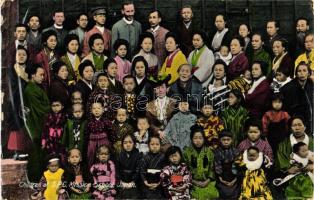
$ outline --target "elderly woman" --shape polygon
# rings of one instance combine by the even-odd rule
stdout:
[[[184,99],[188,99],[189,104],[191,112],[195,113],[199,108],[200,110],[200,105],[203,91],[201,83],[193,76],[192,75],[192,67],[188,64],[184,64],[179,67],[178,71],[179,75],[179,79],[172,85],[171,86],[169,90],[169,96],[171,97]]]
[[[311,179],[307,174],[307,172],[313,172],[313,163],[307,163],[305,167],[301,169],[296,165],[292,165],[290,162],[292,153],[294,148],[293,146],[302,141],[307,146],[310,151],[313,151],[314,142],[312,136],[308,136],[305,132],[306,128],[303,117],[298,116],[290,118],[291,135],[279,144],[277,153],[276,158],[276,169],[282,171],[287,172],[292,178],[288,180],[284,179],[287,184],[287,186],[285,190],[285,194],[288,199],[301,199],[312,198],[313,192],[313,183]],[[305,172],[306,173],[296,174],[301,172]],[[285,181],[281,180],[282,184]]]
[[[212,73],[212,68],[215,61],[213,53],[206,45],[205,42],[207,41],[206,34],[201,31],[197,31],[193,33],[192,42],[195,49],[189,54],[188,58],[188,62],[192,67],[192,74],[201,82],[203,87],[207,87],[209,78]]]
[[[289,74],[290,77],[293,78],[294,66],[293,60],[292,60],[288,54],[287,49],[288,51],[288,44],[286,40],[282,38],[278,38],[280,39],[275,39],[273,42],[273,47],[272,47],[275,57],[272,62],[272,76],[274,77],[277,71],[284,71]]]

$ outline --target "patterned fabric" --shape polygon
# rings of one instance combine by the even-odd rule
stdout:
[[[87,123],[85,120],[81,119],[68,119],[64,127],[64,133],[62,139],[62,143],[66,149],[67,150],[71,149],[72,148],[77,148],[82,152],[84,152],[83,149],[85,141],[84,135],[86,124]]]
[[[115,166],[113,162],[109,160],[108,162],[104,163],[98,163],[93,165],[90,169],[90,173],[92,174],[93,178],[93,186],[94,190],[93,195],[95,199],[100,200],[112,200],[115,198],[113,197],[116,193],[116,192],[114,188],[116,183],[115,172]]]
[[[146,131],[143,137],[141,137],[139,132],[135,132],[134,135],[136,139],[136,148],[144,155],[146,155],[147,154],[149,150],[148,145],[149,132],[147,131]]]
[[[197,120],[196,123],[204,128],[205,136],[207,140],[209,147],[213,148],[213,149],[217,147],[219,143],[219,141],[218,136],[220,132],[224,130],[223,122],[222,122],[218,116],[211,115],[209,118],[202,117]]]
[[[113,134],[111,140],[112,140],[115,153],[120,153],[122,149],[122,139],[125,135],[129,134],[133,134],[133,128],[129,123],[125,122],[121,123],[116,120],[113,123],[112,128],[112,132]]]
[[[152,53],[147,53],[142,49],[141,48],[140,52],[133,57],[133,61],[136,57],[141,56],[143,56],[146,61],[147,61],[148,65],[148,69],[146,73],[148,77],[157,75],[158,73],[158,69],[160,64],[156,55]]]
[[[160,175],[161,179],[161,184],[167,194],[168,198],[173,200],[184,199],[190,199],[189,188],[191,186],[192,178],[191,174],[188,169],[186,165],[183,163],[177,166],[171,165],[167,166],[163,168]],[[180,188],[184,188],[186,189],[182,191],[174,190]]]
[[[252,142],[248,139],[244,139],[238,146],[238,150],[241,152],[243,152],[246,150],[251,146],[254,146],[258,148],[260,152],[263,152],[273,163],[273,152],[271,147],[268,142],[268,141],[262,139],[258,139],[256,142]]]
[[[113,119],[113,111],[110,106],[111,100],[110,95],[112,95],[112,93],[108,90],[103,90],[98,87],[89,95],[88,101],[86,107],[86,114],[88,119],[90,119],[92,117],[91,110],[91,106],[95,101],[100,100],[103,102],[104,114],[104,116],[105,114],[107,119]]]
[[[127,112],[130,118],[132,119],[136,119],[135,116],[137,100],[137,95],[134,93],[129,93],[131,94],[126,93],[125,95],[124,93],[124,104],[127,110]]]

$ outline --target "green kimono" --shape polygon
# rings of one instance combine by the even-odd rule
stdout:
[[[266,77],[270,75],[272,68],[272,61],[271,56],[263,49],[261,49],[256,52],[257,53],[252,52],[252,54],[249,58],[249,60],[250,66],[251,66],[253,62],[258,61],[263,61],[267,63],[268,64]]]
[[[75,123],[73,119],[68,119],[65,125],[62,139],[62,143],[63,145],[66,149],[68,151],[69,149],[76,148],[80,150],[83,155],[84,151],[84,133],[87,121],[85,120],[81,120],[77,122],[79,125],[79,132],[77,136],[77,142],[75,138],[74,127],[74,123]]]
[[[210,148],[204,146],[201,150],[199,153],[195,148],[191,147],[189,147],[185,148],[183,155],[184,160],[187,165],[188,165],[192,175],[192,179],[195,180],[200,181],[204,181],[208,179],[210,179],[210,180],[209,184],[205,187],[203,188],[193,185],[191,191],[191,197],[199,200],[206,199],[210,199],[217,198],[219,195],[218,191],[215,186],[216,183],[214,173],[214,154]]]
[[[41,178],[43,167],[41,164],[44,157],[43,153],[41,149],[41,139],[42,129],[46,115],[50,110],[50,103],[48,98],[44,90],[40,86],[33,82],[29,82],[26,86],[24,93],[24,101],[25,107],[27,107],[29,112],[26,115],[26,128],[32,140],[32,145],[29,153],[29,157],[27,169],[28,173],[28,178],[32,181],[37,181]]]
[[[245,139],[246,135],[244,132],[244,126],[247,119],[249,118],[247,110],[241,106],[237,107],[238,108],[228,106],[227,108],[222,111],[221,118],[222,119],[226,130],[228,130],[232,132],[233,134],[233,143],[234,147],[237,147],[240,142]]]

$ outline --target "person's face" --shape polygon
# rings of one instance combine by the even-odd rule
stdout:
[[[166,39],[166,45],[165,43],[166,49],[169,53],[170,51],[170,53],[175,51],[176,50],[178,45],[176,43],[174,39],[175,38],[169,37]]]
[[[225,75],[225,73],[224,66],[222,64],[218,64],[214,66],[214,75],[215,79],[223,79]]]
[[[108,88],[109,86],[109,81],[107,77],[105,76],[100,76],[97,81],[97,85],[100,89],[104,90]]]
[[[244,77],[245,79],[250,80],[252,79],[250,70],[248,68],[244,73]]]
[[[231,146],[232,142],[232,138],[230,137],[225,137],[227,136],[223,137],[220,139],[220,140],[222,147],[227,148],[229,148]]]
[[[151,38],[145,38],[142,43],[141,46],[143,50],[147,53],[151,52],[153,45]]]
[[[181,156],[179,152],[175,152],[175,153],[170,155],[169,158],[170,163],[172,163],[174,165],[178,165],[179,164],[181,160]]]
[[[282,82],[286,81],[287,78],[288,77],[281,72],[278,72],[278,70],[275,75],[276,80],[280,82]]]
[[[157,153],[160,152],[160,146],[161,148],[160,141],[160,140],[156,138],[152,138],[150,141],[149,146],[149,151],[153,153]]]
[[[68,76],[68,71],[66,66],[65,65],[61,67],[60,68],[57,75],[58,75],[58,78],[59,76],[62,80],[66,80]]]
[[[79,48],[79,44],[77,40],[71,40],[68,44],[68,51],[73,54],[76,54]]]
[[[192,142],[195,147],[200,148],[204,145],[204,138],[201,132],[198,132],[194,133],[194,134],[192,138]]]
[[[312,35],[308,35],[305,39],[305,47],[307,51],[312,51],[310,50],[314,49],[314,36]]]
[[[190,79],[191,75],[191,69],[189,65],[183,65],[179,71],[179,75],[180,79],[182,82],[186,82]]]
[[[57,171],[59,168],[59,161],[54,161],[50,162],[48,166],[48,170],[53,173]]]
[[[109,76],[113,78],[116,77],[118,69],[118,68],[116,63],[110,63],[107,69],[107,72]]]
[[[238,103],[238,99],[237,98],[233,93],[229,93],[228,102],[229,106],[233,106],[237,104]]]
[[[297,118],[293,120],[291,124],[291,129],[294,136],[298,138],[304,136],[306,128],[304,124],[300,119]]]
[[[26,51],[22,49],[18,49],[16,52],[16,62],[20,64],[25,64],[27,59],[27,55]]]
[[[184,22],[187,23],[191,21],[193,16],[193,13],[191,8],[183,8],[181,11],[181,16]]]
[[[281,55],[285,52],[285,48],[283,47],[281,42],[279,41],[274,41],[273,46],[273,52],[275,56]]]
[[[127,53],[127,47],[124,45],[120,45],[116,52],[119,57],[124,58],[126,57]]]
[[[63,109],[63,105],[58,101],[54,102],[52,102],[51,106],[53,113],[57,114],[58,113]]]
[[[72,98],[71,99],[73,104],[80,103],[82,103],[82,96],[80,92],[75,92],[72,94]]]
[[[15,35],[16,39],[20,41],[24,41],[26,39],[27,31],[25,27],[17,27],[15,31]]]
[[[277,29],[275,25],[275,22],[268,22],[267,25],[267,29],[266,27],[267,31],[267,32],[270,37],[274,36],[277,32]]]
[[[142,78],[145,76],[145,66],[143,62],[141,61],[140,61],[136,63],[135,66],[135,72],[137,77]]]
[[[272,106],[274,110],[279,111],[281,110],[283,103],[282,105],[282,101],[277,99],[277,100],[272,101]]]
[[[83,29],[85,29],[87,27],[88,21],[88,17],[85,15],[81,15],[79,19],[77,21],[78,26]]]
[[[34,17],[31,17],[28,23],[29,28],[34,31],[36,31],[40,28],[40,24],[39,19],[37,16],[32,16]]]
[[[165,84],[164,84],[160,86],[158,86],[155,88],[154,89],[155,93],[157,97],[162,98],[166,96],[167,88]]]
[[[306,79],[310,76],[309,75],[308,67],[305,65],[300,65],[297,69],[297,78],[302,81],[308,80]]]
[[[122,13],[124,16],[128,21],[132,21],[134,19],[135,9],[133,4],[127,4],[129,5],[124,5],[124,8],[122,9]]]
[[[303,33],[307,31],[309,28],[307,24],[306,20],[298,20],[296,27],[297,32],[303,32]]]
[[[252,149],[250,149],[247,153],[247,159],[250,161],[254,161],[258,159],[259,154],[256,150]]]
[[[307,145],[303,145],[303,147],[302,145],[297,153],[301,158],[307,158],[309,153],[309,150]]]
[[[228,56],[229,52],[229,48],[226,46],[221,46],[220,51],[219,51],[221,55],[225,57]]]
[[[126,78],[123,84],[123,86],[126,92],[129,93],[133,92],[135,88],[136,85],[135,82],[134,78]]]
[[[214,110],[213,111],[213,106],[211,105],[204,105],[202,108],[202,112],[204,115],[204,116],[208,117],[212,115]]]
[[[126,109],[118,109],[117,112],[117,117],[116,115],[117,121],[119,121],[121,123],[125,122],[127,119],[127,113]]]
[[[240,53],[242,50],[242,48],[239,41],[237,39],[233,39],[230,44],[231,53],[232,55],[236,55]]]
[[[180,102],[179,105],[179,110],[184,113],[189,111],[189,103],[187,102]]]
[[[44,76],[45,72],[43,68],[38,68],[35,74],[32,75],[32,78],[34,82],[38,84],[42,84],[43,80],[44,80]]]
[[[253,63],[251,74],[252,72],[252,75],[253,79],[257,79],[261,77],[262,76],[262,72],[260,64],[255,63],[254,65]]]
[[[47,42],[47,46],[50,50],[54,50],[56,48],[57,42],[57,38],[53,35],[52,35],[48,37]]]
[[[83,115],[84,112],[83,109],[82,105],[78,104],[74,104],[76,105],[73,105],[73,109],[72,113],[74,118],[77,119],[81,119]]]
[[[218,15],[217,17],[216,15],[215,21],[215,25],[218,31],[222,31],[225,27],[226,24],[222,15]]]
[[[125,137],[122,144],[123,144],[123,149],[128,152],[132,151],[134,147],[134,143],[130,136],[126,136],[128,137]]]
[[[261,48],[263,44],[262,40],[260,35],[253,35],[252,40],[252,46],[254,50],[257,50]]]
[[[76,149],[72,149],[70,154],[68,158],[68,162],[73,165],[76,166],[78,165],[81,160],[81,155],[80,151]]]
[[[96,53],[101,54],[103,53],[104,49],[104,43],[102,39],[95,39],[93,44],[92,48]]]
[[[53,19],[56,25],[61,26],[62,26],[65,19],[64,13],[62,12],[57,12],[53,17]]]
[[[247,132],[249,140],[253,142],[257,141],[260,137],[261,136],[261,132],[258,127],[252,126],[250,126],[248,130],[248,134]]]
[[[239,35],[244,38],[248,37],[248,36],[250,33],[247,26],[243,24],[239,27]]]
[[[84,68],[83,73],[83,79],[87,80],[88,81],[92,81],[94,73],[94,71],[92,67],[93,66],[88,66]]]
[[[106,18],[105,14],[99,14],[97,15],[96,15],[93,17],[95,22],[96,22],[97,25],[104,26],[105,22],[106,22]]]
[[[161,18],[159,17],[157,12],[154,12],[150,14],[148,18],[149,23],[151,27],[156,27],[161,22]]]
[[[201,48],[204,44],[204,42],[202,38],[199,34],[194,34],[192,40],[193,45],[195,49],[197,49]]]
[[[140,118],[139,120],[138,118],[137,127],[140,131],[144,131],[145,130],[146,131],[150,126],[147,119],[146,118],[144,119]]]
[[[104,111],[103,107],[101,103],[96,103],[98,102],[92,104],[92,111],[91,109],[92,114],[96,117],[100,117],[103,113]]]
[[[99,161],[103,163],[109,160],[110,155],[109,150],[108,148],[101,148],[97,154],[97,159],[98,157]]]

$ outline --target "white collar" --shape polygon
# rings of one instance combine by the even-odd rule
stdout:
[[[155,28],[151,28],[151,30],[153,33],[157,33],[156,32],[160,27],[158,24]]]
[[[298,143],[297,139],[292,135],[294,134],[290,134],[290,143],[292,148],[293,146],[293,145]],[[305,136],[302,142],[303,142],[307,145],[309,145],[309,138],[306,133]]]
[[[243,161],[246,165],[246,168],[251,171],[258,169],[260,169],[263,163],[263,153],[261,152],[259,152],[259,154],[258,158],[254,161],[249,161],[247,157],[247,150],[245,150],[243,154]]]
[[[60,26],[56,24],[54,24],[54,27],[57,29],[63,29],[63,25]]]
[[[124,20],[126,24],[131,25],[132,24],[134,20],[131,21],[127,20],[124,16],[123,19]]]
[[[191,21],[187,23],[184,23],[183,21],[183,23],[187,29],[190,27],[191,23]]]
[[[105,28],[104,26],[100,27],[101,26],[95,26],[102,34],[104,32]]]
[[[19,40],[15,40],[15,44],[16,50],[19,45],[25,47],[23,48],[27,48],[27,41],[25,40],[24,39],[23,43],[19,43],[21,42]]]
[[[296,153],[292,153],[292,159],[299,163],[301,163],[303,166],[304,167],[308,164],[309,160],[307,156],[307,158],[302,158],[298,155]]]
[[[280,88],[281,87],[285,85],[291,81],[292,79],[289,77],[287,77],[287,79],[285,81],[281,82],[274,78],[275,81],[280,84]]]
[[[139,85],[142,81],[143,81],[145,77],[141,78],[141,79],[136,76],[136,80]]]
[[[83,82],[87,84],[87,85],[92,91],[92,83],[88,83],[85,79],[82,79]]]
[[[113,84],[114,86],[115,84],[115,78],[112,78],[108,76],[108,78]]]
[[[248,90],[248,94],[252,94],[262,81],[263,81],[267,78],[264,76],[260,77],[258,80],[254,81],[253,82],[253,83],[252,87]]]

